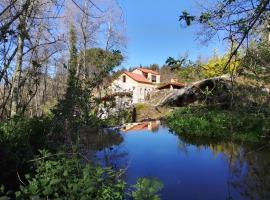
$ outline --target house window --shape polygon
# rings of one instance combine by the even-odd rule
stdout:
[[[123,76],[123,81],[125,84],[126,80],[126,76]]]
[[[156,77],[157,76],[153,75],[151,77],[152,82],[156,82]]]

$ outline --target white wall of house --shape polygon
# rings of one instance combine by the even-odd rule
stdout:
[[[161,80],[160,82],[160,75],[157,75],[157,84],[160,84]]]
[[[131,78],[125,74],[123,74],[125,73],[121,74],[118,78],[113,81],[112,86],[112,92],[130,92],[134,90],[137,83],[136,81],[135,81]],[[123,82],[123,76],[127,77],[126,78],[126,82]]]
[[[118,78],[114,80],[112,84],[111,89],[113,93],[118,92],[132,92],[133,96],[132,101],[134,103],[143,102],[148,94],[156,88],[156,85],[151,84],[141,83],[137,82],[125,74],[123,72],[123,74],[118,77]],[[125,76],[125,82],[122,80],[124,79],[123,76]]]
[[[152,84],[137,83],[137,87],[135,89],[133,93],[133,97],[135,97],[134,99],[134,103],[143,102],[145,101],[146,96],[156,88],[156,86]]]

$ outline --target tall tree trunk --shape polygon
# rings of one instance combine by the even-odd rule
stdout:
[[[270,44],[270,17],[269,20],[267,27],[267,31],[268,41],[269,46]]]
[[[20,85],[22,69],[23,56],[24,40],[24,34],[22,30],[18,30],[21,32],[18,35],[18,40],[17,53],[15,70],[12,83],[12,88],[11,95],[12,93],[11,111],[11,117],[17,114],[18,113],[18,109],[20,97]],[[20,26],[21,28],[23,27],[21,26]]]

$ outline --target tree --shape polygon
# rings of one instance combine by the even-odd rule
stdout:
[[[62,112],[65,115],[69,118],[70,118],[74,115],[76,103],[76,100],[79,88],[79,84],[78,80],[76,76],[77,64],[77,51],[76,42],[77,42],[75,30],[73,24],[71,24],[70,29],[69,41],[70,45],[69,53],[70,55],[68,67],[68,73],[67,88],[63,103],[63,107]]]
[[[56,116],[62,118],[60,119],[65,120],[70,123],[69,128],[73,129],[73,128],[77,126],[73,123],[87,123],[89,119],[90,113],[90,104],[91,86],[82,87],[86,85],[82,84],[84,80],[80,77],[80,73],[86,73],[81,71],[81,63],[79,63],[79,57],[77,47],[77,38],[75,28],[73,24],[70,25],[69,42],[70,46],[69,51],[70,56],[68,66],[68,71],[67,88],[63,100],[60,101],[57,108],[55,112]]]
[[[214,51],[214,55],[209,60],[207,64],[203,65],[202,66],[204,75],[209,78],[210,77],[220,76],[226,74],[234,75],[236,72],[239,66],[239,61],[234,61],[229,63],[231,64],[225,69],[224,68],[229,58],[229,54],[225,54],[224,56],[218,56]]]
[[[224,39],[229,41],[231,46],[231,50],[228,61],[225,64],[224,68],[227,68],[229,64],[237,54],[241,47],[243,47],[246,40],[247,44],[252,36],[256,38],[256,34],[253,35],[254,32],[260,28],[268,29],[269,24],[266,23],[269,19],[270,4],[270,0],[226,0],[222,1],[218,1],[214,4],[211,0],[211,5],[203,5],[200,15],[192,15],[187,11],[183,11],[179,18],[179,21],[184,23],[187,27],[195,23],[202,26],[202,32],[200,35],[204,37],[205,40],[209,40],[216,36],[220,33],[225,34]]]
[[[165,65],[166,63],[171,69],[172,70],[179,70],[185,63],[187,59],[185,58],[187,57],[182,57],[179,59],[177,59],[177,60],[172,57],[170,57],[165,61]]]
[[[250,75],[257,80],[261,80],[262,81],[266,84],[270,84],[270,47],[268,43],[267,42],[267,38],[264,38],[258,42],[253,42],[250,46],[246,53],[246,54],[241,60],[240,64],[242,72],[242,74],[249,75]]]
[[[191,61],[188,57],[187,55],[183,57],[181,57],[177,60],[171,57],[169,57],[166,61],[166,65],[162,67],[161,72],[166,76],[168,76],[165,81],[169,82],[173,77],[173,79],[177,79],[181,82],[193,82],[198,80],[204,78],[204,76],[202,72],[202,64],[200,60],[198,60],[195,62]],[[171,72],[168,72],[169,71],[165,69],[168,68],[169,68]],[[169,77],[169,80],[168,81],[168,77]]]
[[[51,0],[45,2],[25,0],[21,1],[13,0],[3,0],[0,4],[0,92],[0,119],[6,119],[15,115],[40,116],[44,113],[44,109],[48,110],[60,100],[64,98],[64,94],[66,89],[68,57],[69,49],[66,40],[69,30],[65,28],[66,24],[74,24],[77,36],[77,45],[76,47],[78,52],[84,52],[94,46],[106,48],[111,52],[116,48],[123,45],[124,32],[121,32],[124,26],[122,13],[115,14],[120,8],[115,0],[101,1],[98,5],[90,0],[73,0],[69,1]],[[81,71],[85,71],[85,65],[77,65],[76,75],[81,76]],[[110,33],[108,35],[107,27],[109,21],[111,26]]]
[[[7,117],[17,115],[23,115],[38,91],[40,80],[40,75],[43,67],[55,53],[57,53],[56,49],[59,41],[61,41],[61,37],[57,37],[57,31],[51,32],[55,23],[52,22],[57,20],[58,16],[56,13],[57,5],[55,2],[49,1],[43,3],[39,1],[18,1],[4,0],[0,6],[0,28],[1,32],[0,45],[1,50],[0,59],[0,79],[1,89],[5,95],[0,97],[1,99],[1,118],[4,114]]]
[[[92,49],[87,49],[86,52],[82,52],[81,52],[79,56],[80,60],[80,64],[82,64],[83,60],[83,54],[85,53],[86,55],[86,71],[84,72],[88,78],[92,78],[96,79],[100,77],[100,74],[102,74],[101,78],[104,78],[104,76],[108,75],[115,67],[120,65],[123,59],[121,52],[116,50],[112,51],[107,51],[100,48],[90,48]],[[100,83],[95,83],[96,85]]]

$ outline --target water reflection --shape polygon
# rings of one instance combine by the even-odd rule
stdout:
[[[86,150],[91,151],[103,150],[104,149],[119,145],[123,142],[123,138],[122,135],[118,129],[105,129],[97,131],[97,130],[94,131],[91,129],[92,128],[87,126],[82,128],[81,129],[78,133],[79,141]]]
[[[103,146],[104,148],[96,153],[96,157],[101,164],[118,168],[127,168],[126,177],[126,181],[132,185],[138,177],[145,176],[152,176],[161,179],[164,183],[165,187],[162,193],[162,199],[265,199],[270,199],[270,150],[269,146],[256,145],[227,142],[211,141],[213,140],[175,135],[164,125],[158,121],[153,122],[145,122],[125,125],[121,130],[120,134],[123,139],[110,146],[108,144]]]
[[[204,145],[201,141],[194,139],[189,140],[186,136],[184,140],[183,137],[179,136],[179,146],[181,147],[182,151],[186,151],[185,146],[191,144],[196,145],[197,148],[202,150],[205,148],[209,148],[213,155],[214,159],[221,155],[226,159],[228,167],[228,177],[227,181],[228,185],[228,194],[227,199],[235,199],[231,193],[231,190],[237,190],[241,196],[245,199],[270,199],[270,154],[269,144],[264,145],[239,144],[231,142],[219,143],[216,142],[212,143],[207,142]]]
[[[124,132],[133,131],[147,130],[153,132],[157,132],[159,129],[159,127],[161,123],[158,119],[157,121],[142,122],[136,123],[131,123],[123,125],[123,126],[120,130]]]
[[[120,130],[118,129],[110,128],[97,131],[93,131],[90,127],[85,127],[80,130],[78,134],[80,139],[80,143],[83,148],[81,151],[82,152],[90,159],[101,164],[102,166],[109,167],[117,168],[118,169],[122,167],[123,165],[120,166],[118,163],[121,158],[125,158],[127,157],[127,153],[121,148],[124,140],[123,136]]]

